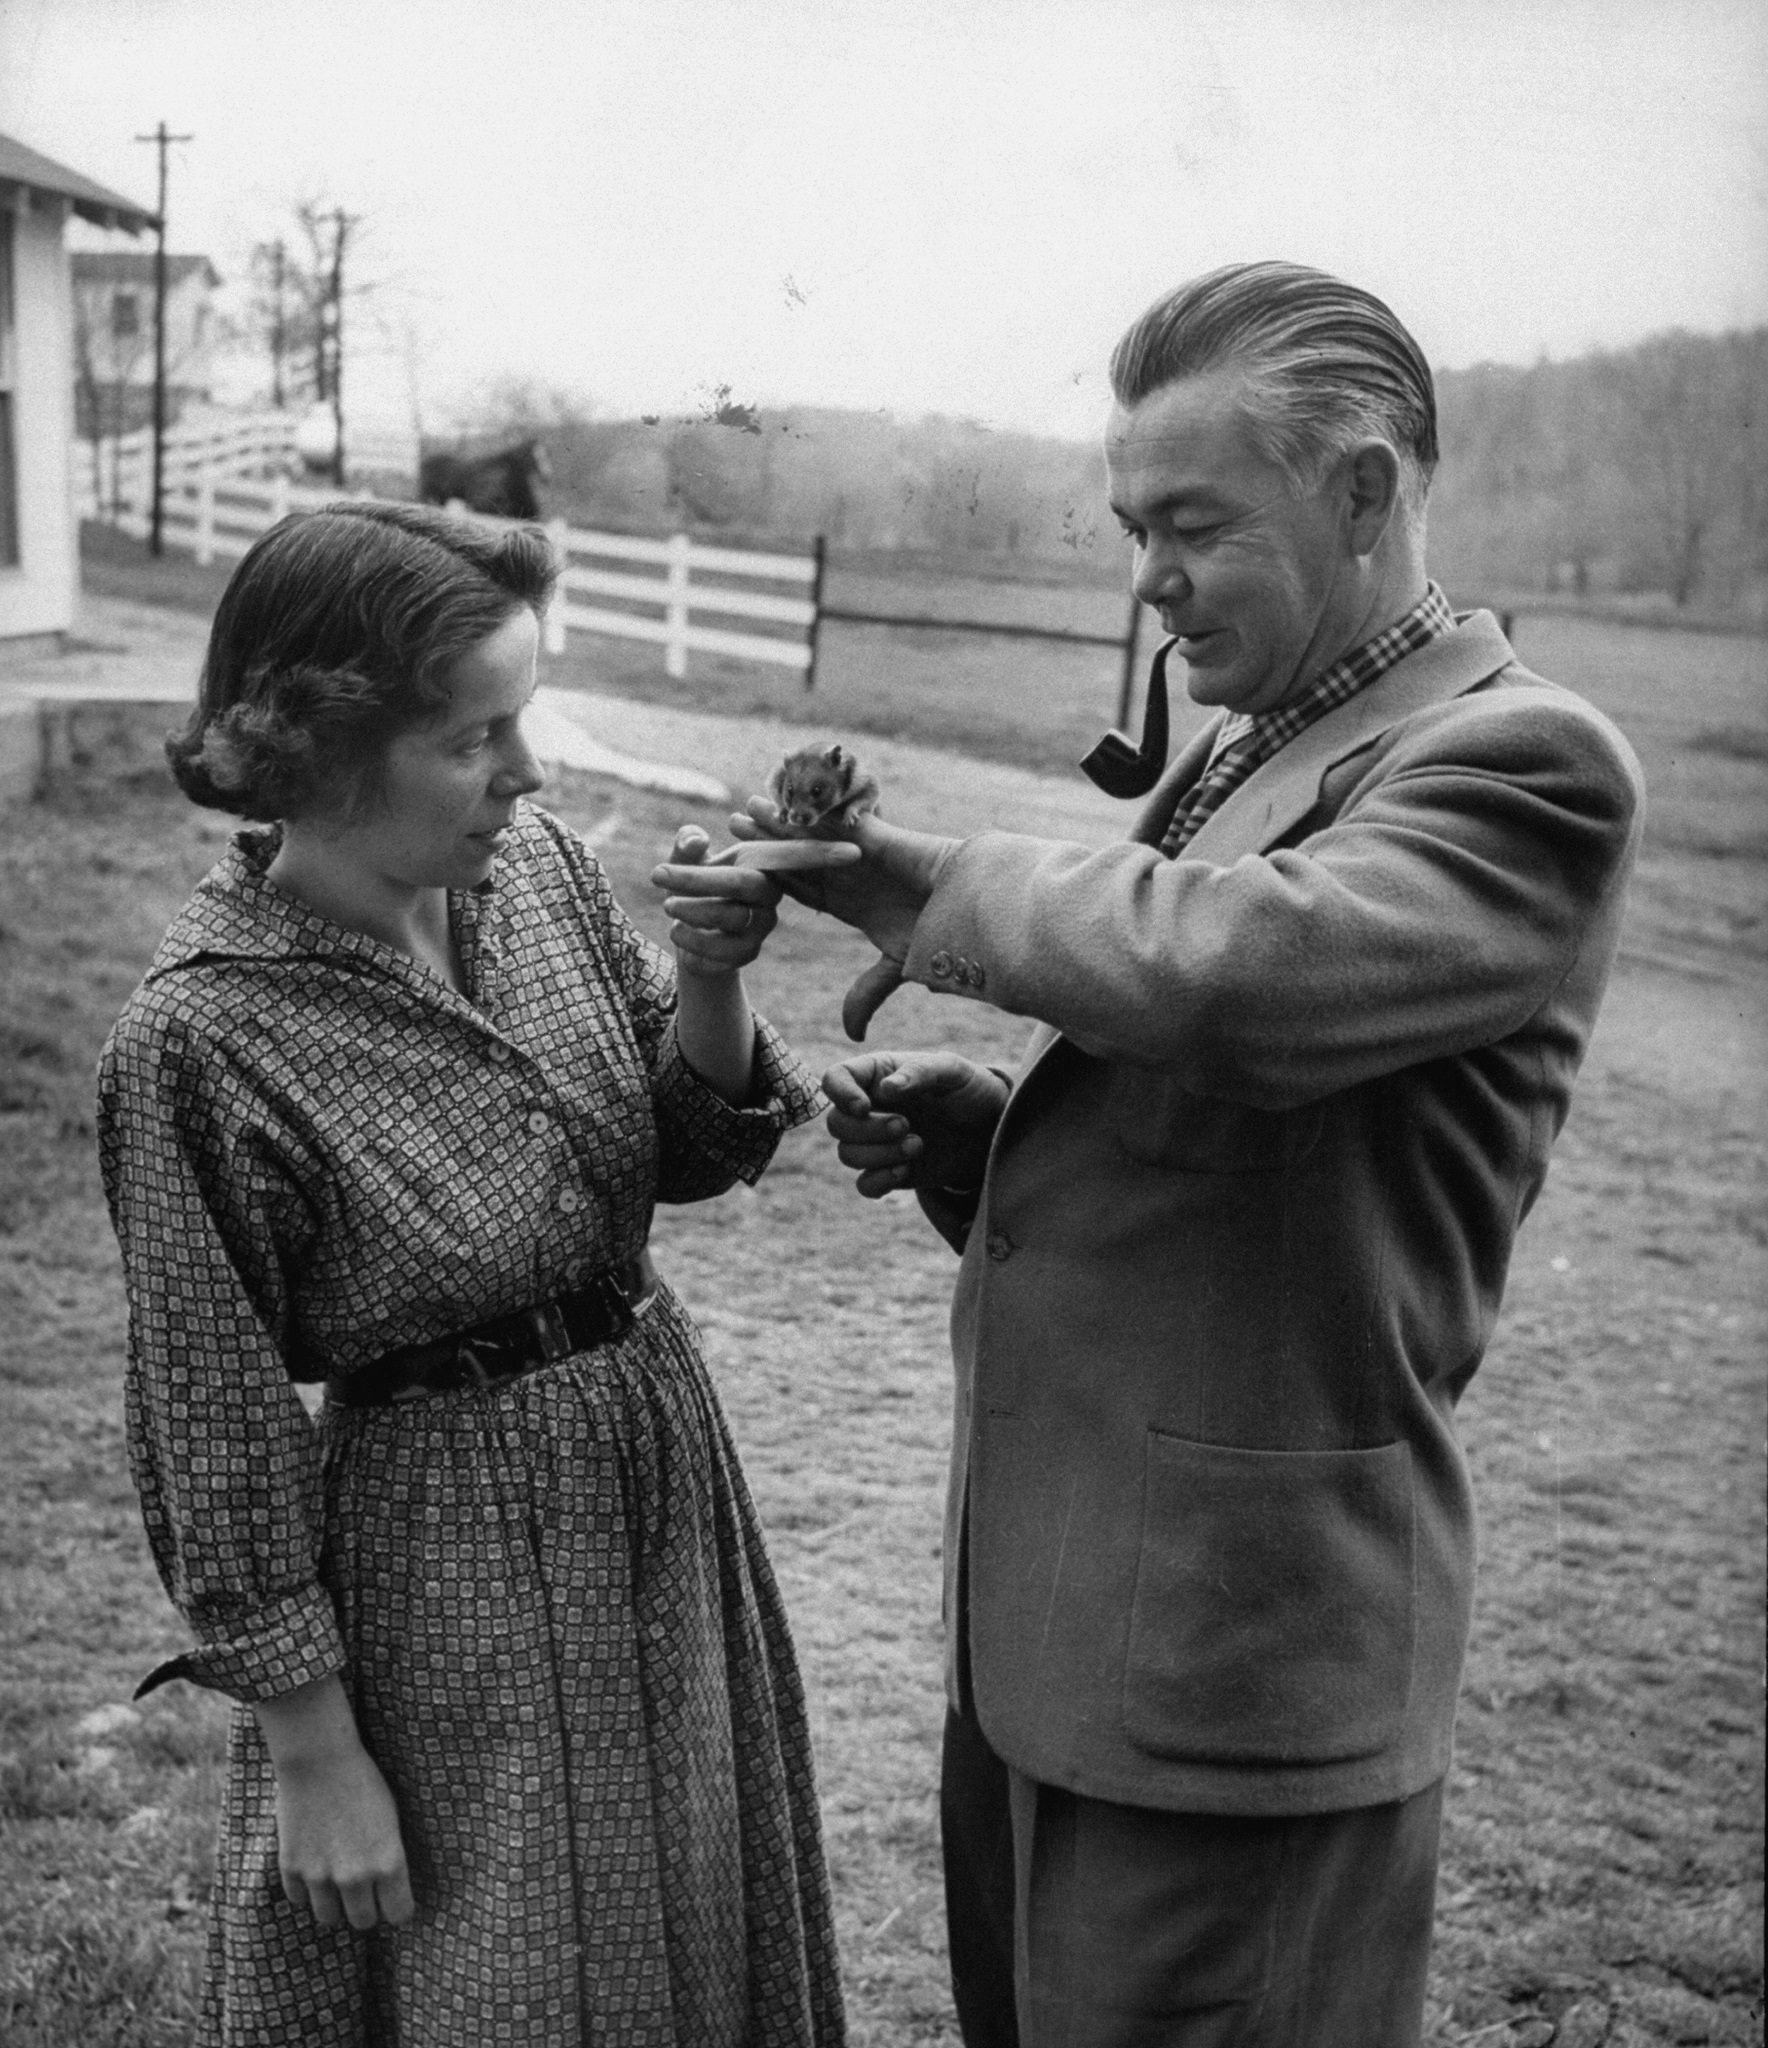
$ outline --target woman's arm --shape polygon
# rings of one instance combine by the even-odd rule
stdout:
[[[740,971],[708,966],[678,946],[676,1034],[685,1063],[725,1101],[741,1107],[752,1094],[755,1038],[754,1021]]]
[[[704,832],[688,825],[678,830],[669,861],[654,872],[653,883],[673,892],[664,897],[677,964],[676,1035],[687,1066],[726,1101],[742,1107],[752,1096],[755,1035],[754,1024],[740,970],[756,957],[777,923],[781,890],[769,874],[751,866],[707,861],[711,845]],[[857,861],[857,851],[833,844],[817,848],[830,866]]]

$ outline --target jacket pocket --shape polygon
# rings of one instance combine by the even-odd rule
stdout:
[[[1264,1111],[1189,1092],[1167,1076],[1149,1070],[1124,1067],[1112,1073],[1108,1101],[1111,1122],[1121,1149],[1140,1163],[1194,1173],[1227,1174],[1275,1173],[1298,1163],[1315,1147],[1325,1116],[1322,1102],[1284,1111]]]
[[[1257,1451],[1201,1444],[1150,1431],[1147,1441],[1141,1546],[1134,1587],[1122,1699],[1128,1740],[1149,1754],[1223,1764],[1322,1765],[1372,1756],[1391,1746],[1401,1727],[1411,1683],[1414,1636],[1414,1536],[1410,1455],[1405,1444],[1323,1453]]]

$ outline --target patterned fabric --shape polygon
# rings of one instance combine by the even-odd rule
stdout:
[[[186,1676],[249,1702],[341,1670],[365,1739],[398,1799],[420,1912],[405,1930],[325,1932],[283,1902],[276,1874],[274,1784],[252,1714],[236,1713],[218,1859],[203,2044],[523,2043],[825,2044],[843,2035],[802,1692],[758,1528],[690,1321],[667,1289],[621,1341],[494,1389],[309,1420],[290,1379],[346,1374],[380,1353],[557,1293],[643,1246],[655,1200],[694,1200],[760,1174],[782,1132],[816,1113],[815,1087],[770,1029],[759,1025],[755,1107],[727,1106],[679,1058],[670,965],[623,917],[590,851],[545,813],[527,809],[489,887],[449,900],[468,996],[404,957],[307,909],[265,879],[275,831],[244,831],[175,923],[106,1047],[100,1074],[100,1154],[132,1307],[127,1409],[132,1464],[157,1565],[198,1646],[151,1677]]]
[[[1221,804],[1261,765],[1323,715],[1354,697],[1403,659],[1454,628],[1454,614],[1440,588],[1432,581],[1420,603],[1392,625],[1327,667],[1293,699],[1267,715],[1234,714],[1224,719],[1204,773],[1181,798],[1160,843],[1160,851],[1171,859],[1183,848]]]

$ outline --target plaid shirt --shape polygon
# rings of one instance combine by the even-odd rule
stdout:
[[[1175,857],[1220,805],[1262,764],[1319,718],[1357,694],[1406,657],[1452,629],[1455,617],[1440,588],[1432,581],[1420,603],[1392,625],[1330,665],[1293,699],[1268,715],[1233,714],[1224,721],[1205,772],[1180,801],[1160,844],[1162,855]]]

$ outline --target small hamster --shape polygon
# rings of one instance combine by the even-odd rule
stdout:
[[[799,749],[785,757],[770,779],[769,791],[788,833],[800,837],[834,837],[851,828],[861,815],[878,810],[880,789],[877,779],[862,768],[853,753],[837,741]]]

